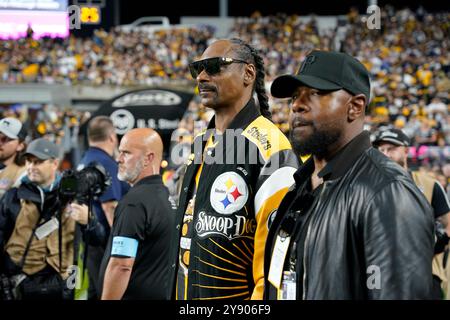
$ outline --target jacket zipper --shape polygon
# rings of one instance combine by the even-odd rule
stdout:
[[[44,192],[41,188],[40,186],[37,186],[38,189],[40,194],[41,199],[41,203],[40,208],[41,208],[41,212],[43,212],[44,207],[44,203],[45,199]]]
[[[306,252],[307,244],[309,237],[310,230],[311,228],[312,220],[311,220],[308,225],[307,233],[305,239],[303,254],[303,271],[304,269],[303,276],[303,291],[302,300],[305,300],[306,296],[306,292],[307,288],[306,283],[307,270],[306,265],[307,265],[306,260],[307,256]],[[327,182],[324,182],[323,188],[319,196],[319,200],[316,206],[314,207],[319,207],[321,199],[322,196],[325,190]]]

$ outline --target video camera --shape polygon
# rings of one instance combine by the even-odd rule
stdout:
[[[65,203],[71,202],[75,200],[80,203],[86,204],[95,197],[99,197],[111,184],[111,178],[103,166],[97,162],[93,162],[79,171],[72,170],[70,169],[63,172],[59,186],[59,191],[58,193],[61,200]]]

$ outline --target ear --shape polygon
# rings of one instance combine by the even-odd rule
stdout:
[[[60,165],[60,160],[58,159],[54,159],[54,164],[56,169],[58,169]]]
[[[357,94],[359,95],[352,96],[349,102],[348,116],[348,120],[351,122],[359,118],[364,118],[365,114],[365,112],[366,98],[364,94]]]
[[[245,64],[244,77],[244,85],[249,86],[247,85],[253,84],[256,78],[256,67],[252,64],[247,64],[246,66]]]
[[[16,151],[20,153],[21,152],[25,149],[25,146],[24,142],[19,142],[18,147],[17,145]]]
[[[404,155],[405,162],[406,160],[407,162],[407,160],[409,153],[409,147],[407,147],[405,146],[403,151]]]
[[[111,133],[109,138],[112,143],[116,143],[116,139],[118,142],[117,137],[117,136],[115,132],[113,132]]]
[[[150,152],[149,152],[145,154],[144,159],[144,167],[146,167],[151,164],[154,158],[154,153]]]

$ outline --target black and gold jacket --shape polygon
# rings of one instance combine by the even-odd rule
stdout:
[[[293,175],[299,164],[288,140],[280,130],[269,120],[262,116],[252,99],[237,115],[223,135],[217,135],[214,130],[215,120],[211,120],[207,130],[196,137],[192,146],[192,152],[188,160],[179,200],[179,206],[175,221],[175,227],[170,260],[169,294],[170,298],[195,299],[262,299],[263,289],[263,262],[265,242],[270,221],[284,196],[293,182]],[[187,269],[184,283],[177,286],[177,273],[181,263],[180,254],[180,243],[186,230],[183,221],[189,201],[193,198],[195,188],[195,204],[192,214],[192,233],[190,241],[189,265]],[[201,168],[197,188],[194,180]],[[206,149],[206,141],[211,141]]]

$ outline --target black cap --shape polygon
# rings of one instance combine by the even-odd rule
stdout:
[[[271,85],[271,93],[273,97],[280,98],[284,98],[291,97],[298,86],[302,85],[321,90],[334,90],[345,89],[354,95],[362,93],[366,96],[366,103],[369,103],[370,93],[370,80],[369,73],[363,64],[353,57],[345,53],[314,50],[304,60],[299,69],[296,75],[284,75],[276,78]]]
[[[381,143],[385,142],[390,143],[394,145],[401,146],[409,146],[410,144],[410,140],[408,136],[401,130],[397,129],[386,129],[388,130],[381,131],[377,133],[374,141],[373,142],[374,147],[378,147]]]

